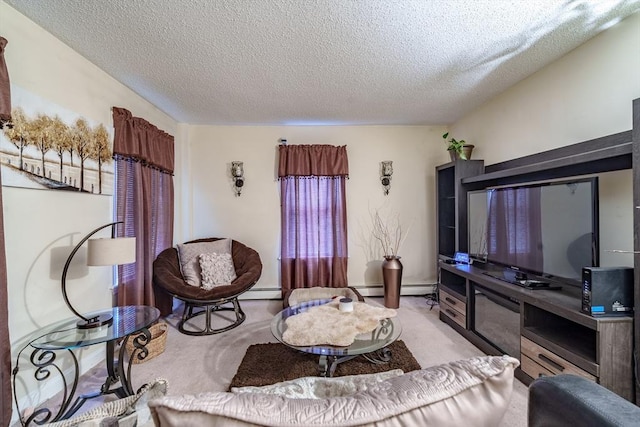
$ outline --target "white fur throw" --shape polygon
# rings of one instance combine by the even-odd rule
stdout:
[[[306,311],[287,318],[285,322],[287,328],[283,334],[283,341],[292,346],[303,346],[324,345],[347,346],[351,345],[359,334],[373,331],[379,324],[380,320],[396,316],[396,310],[373,306],[360,302],[354,302],[354,308],[352,312],[343,312],[338,309],[339,303],[337,298],[324,305],[311,307]]]

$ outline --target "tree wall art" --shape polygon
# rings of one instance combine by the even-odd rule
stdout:
[[[113,191],[112,136],[104,125],[91,123],[85,118],[46,102],[20,89],[16,90],[12,86],[12,93],[19,92],[14,96],[12,112],[12,126],[5,126],[0,133],[0,161],[3,185],[7,186],[62,190],[111,195]]]

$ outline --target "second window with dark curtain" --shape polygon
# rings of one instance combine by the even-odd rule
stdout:
[[[278,174],[280,182],[281,200],[281,280],[283,293],[290,289],[318,286],[327,287],[347,287],[347,261],[346,182],[348,175],[348,164],[346,146],[337,147],[328,145],[284,145],[279,147],[279,165]]]

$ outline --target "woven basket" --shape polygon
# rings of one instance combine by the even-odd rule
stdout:
[[[138,358],[139,351],[131,360],[131,363],[136,364],[142,363],[151,359],[164,352],[166,343],[167,331],[167,324],[164,322],[158,322],[149,327],[149,331],[151,335],[151,340],[147,343],[146,348],[148,352],[147,356],[143,359]],[[138,335],[132,335],[128,341],[127,339],[126,346],[127,354],[131,357],[136,349],[133,344],[133,339]]]

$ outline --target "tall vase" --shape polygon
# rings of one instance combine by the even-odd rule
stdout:
[[[400,257],[394,256],[386,256],[382,264],[384,289],[384,305],[388,308],[399,308],[400,291],[401,285],[403,265],[400,261]]]

